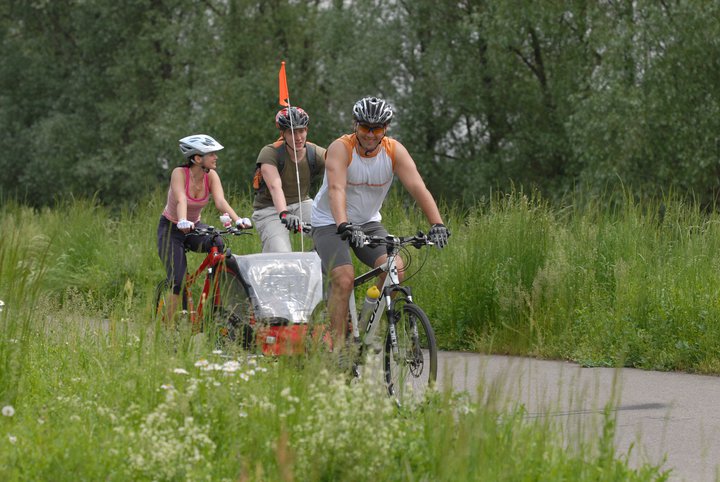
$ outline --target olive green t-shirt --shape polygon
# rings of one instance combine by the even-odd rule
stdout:
[[[299,202],[297,177],[295,166],[289,155],[285,151],[285,165],[280,175],[286,203],[291,204]],[[310,199],[309,194],[310,184],[314,180],[310,178],[310,169],[307,160],[307,147],[305,153],[298,163],[298,170],[300,182],[300,193],[302,200]],[[277,149],[275,144],[269,144],[262,148],[257,159],[256,164],[271,164],[277,168],[278,164]],[[326,149],[308,141],[305,146],[313,146],[315,150],[316,177],[322,178],[324,171]],[[273,202],[269,189],[266,187],[255,195],[253,205],[255,210],[273,206]]]

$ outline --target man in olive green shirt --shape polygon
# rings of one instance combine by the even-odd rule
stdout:
[[[255,189],[254,210],[252,218],[261,240],[263,252],[290,252],[292,249],[288,231],[299,232],[302,228],[301,224],[310,224],[312,199],[309,195],[309,189],[313,180],[324,175],[325,148],[307,141],[309,115],[299,107],[282,108],[276,115],[276,125],[281,132],[281,136],[279,140],[262,148],[257,159],[260,177],[256,174],[254,185]]]

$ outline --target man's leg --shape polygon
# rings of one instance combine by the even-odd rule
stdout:
[[[350,296],[352,292],[354,279],[354,270],[352,265],[343,265],[332,269],[330,276],[330,293],[328,301],[328,310],[331,321],[331,329],[333,340],[333,346],[335,350],[344,346],[347,335],[347,323],[349,311],[348,307]]]
[[[338,349],[344,345],[347,330],[348,308],[349,298],[353,288],[354,276],[354,270],[347,241],[341,239],[337,233],[334,225],[314,227],[312,233],[313,243],[322,263],[323,276],[328,284],[326,288],[329,292],[328,303],[328,312],[330,319],[334,348]]]
[[[278,252],[292,252],[288,229],[281,223],[281,222],[274,206],[270,206],[253,212],[252,219],[261,240],[263,253]]]

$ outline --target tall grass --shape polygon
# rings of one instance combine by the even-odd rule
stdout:
[[[520,192],[491,199],[465,210],[442,207],[452,234],[446,250],[411,250],[412,262],[407,272],[417,302],[429,313],[442,348],[518,354],[574,360],[589,365],[623,365],[655,369],[720,373],[720,274],[720,225],[717,213],[705,213],[696,204],[674,197],[641,203],[624,194],[600,199],[571,199],[562,207],[552,206],[541,199]],[[148,323],[153,287],[165,275],[156,251],[156,226],[165,193],[157,191],[144,204],[112,212],[91,200],[67,199],[54,208],[36,212],[9,201],[0,210],[3,233],[0,248],[0,298],[11,304],[14,297],[25,297],[14,286],[27,286],[60,304],[80,299],[101,319],[113,315]],[[395,192],[386,205],[383,221],[393,234],[405,235],[428,229],[427,221],[406,195]],[[229,246],[238,254],[260,252],[258,237],[234,238]],[[240,212],[250,215],[249,199],[230,199]],[[199,262],[202,255],[190,253],[190,264]],[[12,283],[24,277],[33,283]],[[207,221],[215,220],[209,207]]]
[[[51,210],[35,212],[10,202],[0,207],[0,296],[8,305],[0,315],[0,480],[430,480],[662,480],[667,476],[650,466],[633,469],[613,450],[613,420],[609,410],[599,432],[563,428],[554,417],[528,417],[522,406],[508,405],[483,384],[478,394],[437,393],[420,405],[394,406],[384,394],[380,376],[372,376],[372,362],[362,380],[350,381],[327,353],[313,353],[300,358],[254,358],[240,351],[218,352],[205,337],[153,324],[150,307],[152,287],[164,274],[155,250],[155,227],[161,206],[155,201],[112,214],[92,201],[68,200]],[[413,280],[420,301],[432,314],[445,346],[476,346],[493,337],[510,343],[512,333],[525,331],[526,306],[503,299],[510,292],[532,293],[538,274],[548,267],[558,221],[547,206],[509,197],[499,209],[491,205],[462,219],[455,213],[449,217],[454,232],[449,250],[428,253],[427,263]],[[425,225],[401,197],[396,199],[386,220],[391,229],[405,235]],[[476,288],[469,267],[491,269],[494,263],[472,254],[473,247],[482,246],[489,260],[510,257]],[[560,333],[538,324],[518,346],[545,347]],[[545,239],[544,244],[507,243],[518,226],[527,226],[526,237]],[[231,247],[238,253],[259,251],[258,239],[240,240]],[[487,299],[484,307],[460,292],[472,288]]]
[[[524,354],[573,360],[590,365],[624,365],[650,369],[683,370],[710,373],[719,373],[720,324],[719,225],[718,213],[704,213],[699,206],[673,197],[639,204],[628,195],[558,208],[528,196],[517,193],[474,208],[467,214],[450,220],[456,232],[446,250],[431,257],[418,291],[423,307],[430,312],[443,346],[504,353]]]
[[[384,393],[377,366],[371,364],[363,379],[351,383],[327,354],[317,353],[298,359],[269,359],[215,352],[200,334],[190,338],[166,330],[152,335],[153,326],[88,319],[85,313],[92,309],[76,298],[72,303],[38,305],[32,315],[33,335],[19,342],[26,353],[13,402],[0,398],[4,411],[11,405],[14,413],[0,416],[0,476],[1,480],[309,480],[399,480],[663,480],[665,475],[649,465],[631,470],[623,457],[617,459],[613,447],[613,420],[607,416],[604,432],[569,432],[552,417],[529,418],[521,407],[513,408],[480,393],[481,405],[466,396],[440,392],[420,405],[396,407]]]

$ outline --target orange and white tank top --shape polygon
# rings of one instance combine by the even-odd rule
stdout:
[[[381,142],[381,146],[376,155],[369,157],[362,156],[358,150],[358,141],[355,134],[341,136],[339,140],[345,145],[350,159],[347,172],[346,199],[346,209],[349,223],[362,224],[374,221],[382,221],[380,210],[393,181],[395,160],[394,153],[397,141],[388,137],[384,137]],[[327,175],[327,171],[321,187],[314,199],[311,220],[312,226],[324,226],[336,224],[330,208]]]
[[[190,173],[189,167],[183,167],[185,175],[185,192],[187,200],[187,218],[190,222],[195,223],[199,222],[201,218],[201,210],[208,204],[210,195],[208,174],[204,173],[204,196],[198,199],[191,197],[189,189],[190,185]],[[163,211],[163,216],[174,223],[179,221],[177,214],[177,201],[170,187],[168,191],[166,206]]]

